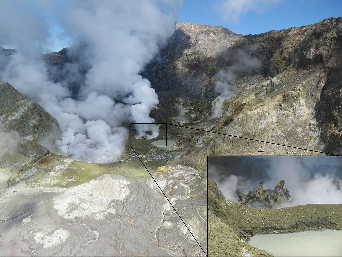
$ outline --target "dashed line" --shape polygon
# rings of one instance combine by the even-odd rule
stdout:
[[[131,148],[139,160],[142,164],[153,180],[159,189],[162,193],[163,195],[171,206],[172,208],[178,216],[187,229],[198,245],[207,257],[207,254],[203,248],[195,237],[194,235],[188,226],[184,221],[173,205],[169,199],[163,191],[159,185],[156,180],[147,168],[143,161],[141,159],[138,154],[132,146]]]
[[[295,149],[306,151],[323,154],[331,156],[342,156],[342,155],[338,154],[331,153],[323,151],[305,148],[303,147],[293,146],[282,143],[273,142],[269,141],[261,140],[253,138],[246,137],[234,135],[226,133],[222,133],[217,131],[207,130],[198,128],[194,128],[189,126],[185,126],[177,124],[172,123],[168,123],[168,125],[178,127],[183,128],[200,131],[207,133],[211,133],[215,134],[222,135],[234,138],[242,139],[252,141],[264,143],[279,146],[286,147],[290,148]]]

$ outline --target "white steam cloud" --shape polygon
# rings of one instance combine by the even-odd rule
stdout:
[[[12,45],[18,50],[12,55],[0,74],[2,80],[9,82],[21,92],[30,97],[56,118],[63,133],[61,138],[57,143],[63,153],[73,158],[89,162],[115,162],[124,150],[128,130],[122,125],[131,122],[149,123],[154,121],[149,115],[151,111],[158,103],[158,98],[149,81],[138,74],[172,34],[174,30],[174,16],[182,5],[180,1],[161,0],[125,1],[112,0],[92,1],[36,1],[3,1],[0,13],[0,44],[4,46]],[[60,76],[58,82],[49,81],[47,68],[41,54],[47,46],[52,44],[46,20],[50,19],[58,21],[65,34],[72,42],[69,53],[77,56],[78,63],[67,64],[59,75],[66,75],[62,81]],[[158,136],[158,126],[138,126],[138,138],[150,130],[149,139]],[[77,93],[73,95],[72,83],[78,83]]]
[[[226,198],[231,201],[238,202],[237,192],[242,192],[246,193],[251,190],[255,190],[260,181],[265,180],[264,188],[274,189],[278,182],[283,179],[285,180],[285,187],[289,190],[292,201],[281,204],[277,208],[308,204],[342,204],[342,157],[291,157],[259,157],[269,160],[269,166],[264,168],[268,176],[253,179],[244,177],[244,174],[236,175],[231,174],[227,176],[223,171],[215,167],[209,168],[209,177],[213,179],[217,184],[219,188]]]
[[[245,191],[252,187],[251,183],[243,176],[239,176],[233,175],[227,176],[217,168],[214,166],[210,165],[209,171],[209,176],[211,179],[215,181],[218,187],[224,196],[229,200],[234,202],[238,202],[238,198],[237,193],[239,191]]]
[[[265,10],[282,1],[283,0],[221,0],[213,6],[214,10],[215,10],[220,13],[221,17],[224,21],[228,21],[236,23],[238,23],[240,15],[247,12],[252,11],[260,13],[264,12]]]
[[[261,67],[261,62],[257,58],[250,55],[243,51],[239,51],[237,55],[237,61],[232,65],[220,70],[215,76],[217,80],[215,84],[215,91],[221,94],[214,102],[214,109],[213,113],[212,118],[219,117],[222,113],[222,105],[225,100],[231,98],[235,96],[237,88],[231,81],[235,80],[237,77],[239,75],[250,72],[257,68]]]
[[[292,200],[291,202],[282,204],[280,207],[301,205],[302,204],[342,204],[342,181],[341,177],[342,173],[342,157],[333,158],[329,157],[316,159],[309,157],[308,161],[304,161],[303,157],[294,158],[278,157],[276,160],[271,158],[270,163],[271,164],[270,168],[266,170],[270,178],[269,180],[265,181],[264,188],[273,188],[283,178],[286,182],[285,187],[289,190]],[[324,163],[329,164],[336,164],[335,168],[319,168],[319,165]],[[314,174],[309,168],[308,165],[312,166],[316,166]]]
[[[0,155],[0,162],[6,162],[7,159],[12,155],[16,153],[18,145],[21,139],[19,134],[18,133],[14,131],[8,132],[1,132],[0,130],[0,150],[1,148]]]

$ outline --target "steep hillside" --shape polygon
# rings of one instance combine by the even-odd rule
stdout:
[[[168,121],[219,132],[230,136],[195,132],[183,131],[192,142],[188,156],[195,159],[204,168],[207,155],[247,154],[256,155],[293,155],[342,154],[342,136],[341,125],[342,109],[341,77],[342,63],[342,18],[331,18],[311,25],[277,31],[272,31],[258,35],[239,35],[221,27],[183,23],[178,23],[174,34],[158,56],[148,64],[142,74],[149,79],[159,95],[160,103],[154,115],[159,121]],[[217,87],[223,84],[224,90]]]
[[[50,155],[50,151],[42,145],[52,145],[54,139],[58,138],[60,132],[58,122],[40,106],[27,97],[20,93],[8,83],[0,82],[0,144],[2,151],[0,158],[0,167],[7,167],[19,176],[24,177],[32,176],[35,172],[31,168],[35,163],[45,157]]]
[[[197,127],[202,127],[230,135],[241,136],[252,140],[243,140],[230,137],[200,135],[196,138],[197,133],[191,134],[189,138],[195,137],[192,145],[203,145],[206,149],[199,149],[191,146],[194,156],[202,156],[197,160],[204,167],[205,156],[224,154],[299,154],[303,155],[320,154],[341,154],[342,138],[341,104],[342,96],[341,90],[342,48],[342,18],[329,18],[315,24],[278,31],[272,31],[257,35],[240,35],[222,27],[184,23],[176,23],[175,32],[155,58],[149,62],[140,74],[150,80],[159,97],[159,104],[152,114],[159,122],[172,122],[186,124]],[[50,77],[56,81],[61,79],[57,77],[65,72],[65,64],[77,66],[81,73],[87,72],[87,66],[80,62],[77,55],[83,56],[80,51],[64,49],[60,52],[46,55],[45,59],[50,65]],[[265,145],[254,139],[282,144],[286,147],[280,147],[269,144]],[[71,89],[76,95],[79,85],[75,82],[71,82]],[[304,151],[297,148],[306,148],[314,151]],[[201,144],[193,143],[200,140]]]

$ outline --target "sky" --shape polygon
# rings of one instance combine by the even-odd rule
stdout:
[[[176,18],[176,22],[186,22],[198,24],[204,24],[225,27],[236,33],[243,34],[258,34],[273,30],[279,30],[294,27],[302,26],[315,23],[330,17],[342,17],[342,0],[183,0],[183,5]],[[49,50],[58,51],[65,47],[69,47],[69,42],[68,38],[63,37],[63,32],[53,18],[49,20],[50,31],[52,38],[51,46]],[[63,12],[63,5],[60,4],[56,12]],[[182,2],[181,0],[173,0],[176,2]],[[164,2],[173,2],[168,0]]]
[[[278,30],[293,27],[303,26],[317,22],[330,17],[342,17],[342,0],[183,0],[183,7],[179,13],[176,21],[181,22],[186,22],[219,26],[225,27],[236,33],[243,34],[258,34],[272,30]]]
[[[236,33],[243,34],[258,34],[273,30],[279,30],[294,27],[302,26],[315,23],[330,17],[342,17],[342,0],[182,0],[160,0],[166,2],[176,2],[177,6],[183,4],[176,17],[176,22],[186,22],[198,24],[204,24],[225,27]],[[49,26],[50,40],[50,44],[46,52],[55,51],[60,51],[62,48],[70,46],[70,39],[64,35],[62,30],[55,18],[62,13],[66,11],[67,7],[63,1],[51,1],[51,3],[60,3],[51,7],[49,11],[37,11],[39,16],[46,20]],[[4,48],[15,48],[15,46],[2,44]],[[36,10],[41,10],[41,8],[36,8]]]

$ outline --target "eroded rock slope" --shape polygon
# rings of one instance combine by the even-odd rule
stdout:
[[[207,155],[247,154],[258,155],[262,154],[271,155],[294,155],[341,154],[342,139],[341,128],[342,107],[341,103],[342,18],[330,18],[311,25],[268,32],[258,35],[239,35],[221,27],[180,23],[176,25],[176,32],[158,56],[150,63],[142,73],[150,80],[160,97],[160,104],[155,116],[160,119],[215,131],[247,139],[204,133],[184,131],[193,142],[189,154],[204,168]],[[233,90],[232,94],[219,93],[214,90],[218,82],[225,83],[228,90]],[[169,102],[175,103],[173,109]],[[265,145],[265,141],[274,143]],[[170,108],[174,112],[167,112]],[[285,145],[280,147],[275,144]]]

